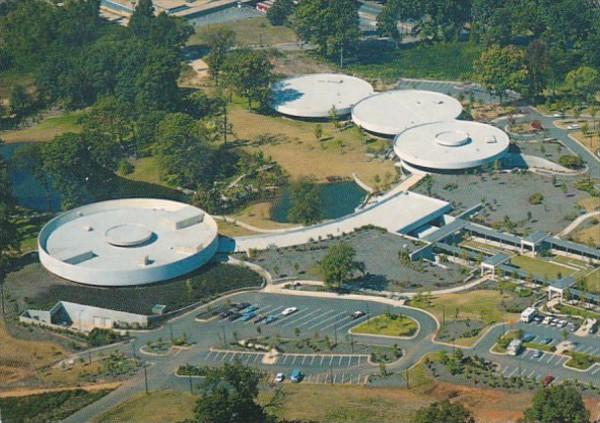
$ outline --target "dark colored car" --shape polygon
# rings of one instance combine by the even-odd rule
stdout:
[[[242,315],[242,314],[237,312],[233,312],[228,316],[228,320],[230,321],[234,321],[241,317]]]
[[[361,310],[358,310],[356,311],[350,315],[350,318],[353,320],[363,317],[366,313],[365,312]]]
[[[251,305],[251,304],[247,302],[243,302],[241,303],[240,303],[233,305],[234,308],[240,311],[245,309]]]

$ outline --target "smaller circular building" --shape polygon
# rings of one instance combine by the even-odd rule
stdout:
[[[350,114],[353,105],[373,93],[373,87],[367,82],[359,78],[341,74],[310,74],[279,81],[272,86],[271,104],[273,109],[282,114],[300,118],[325,118],[329,116],[331,110],[334,106],[339,117]]]
[[[84,284],[106,286],[122,286],[139,285],[168,280],[196,270],[211,259],[216,252],[218,245],[217,225],[214,219],[201,209],[179,202],[155,199],[124,199],[94,203],[71,210],[54,218],[43,227],[38,236],[39,260],[47,270],[65,279]]]
[[[425,123],[450,120],[459,117],[463,110],[460,102],[452,97],[436,92],[410,89],[389,91],[373,95],[358,102],[352,109],[352,120],[359,126],[369,132],[387,137],[393,137],[408,128]]]
[[[418,170],[432,172],[455,171],[477,167],[494,161],[500,158],[509,147],[509,137],[505,132],[493,126],[477,122],[453,120],[424,124],[407,129],[396,136],[394,143],[394,151],[401,160],[404,167],[410,170]]]

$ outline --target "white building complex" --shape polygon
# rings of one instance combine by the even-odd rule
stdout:
[[[477,122],[469,121],[452,120],[419,125],[407,129],[396,136],[394,143],[394,151],[402,162],[403,167],[412,172],[437,172],[458,171],[481,166],[493,162],[502,157],[509,147],[509,136],[503,131],[493,126]]]
[[[310,74],[280,81],[274,84],[272,88],[271,104],[274,110],[285,115],[300,118],[327,118],[333,106],[338,116],[348,115],[355,104],[364,98],[373,94],[373,87],[367,82],[358,78],[341,74]]]
[[[452,97],[444,94],[430,91],[409,89],[389,91],[373,95],[358,102],[352,109],[352,118],[355,124],[369,132],[388,137],[392,137],[411,127],[426,123],[451,120],[459,117],[463,110],[460,102]]]
[[[67,280],[91,285],[108,286],[125,286],[146,284],[171,279],[188,273],[200,267],[212,258],[218,247],[217,224],[212,217],[199,208],[173,201],[154,199],[122,199],[94,203],[71,210],[53,219],[42,228],[38,237],[38,248],[40,261],[47,270]]]

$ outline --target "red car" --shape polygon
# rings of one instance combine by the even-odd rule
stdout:
[[[548,376],[547,374],[543,380],[543,386],[547,386],[551,384],[554,381],[555,377],[549,374]]]

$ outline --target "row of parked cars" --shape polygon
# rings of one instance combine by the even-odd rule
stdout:
[[[223,320],[227,320],[231,322],[238,320],[238,319],[246,322],[251,320],[256,324],[263,323],[268,324],[273,322],[278,319],[278,315],[273,314],[269,315],[259,314],[259,307],[246,302],[232,304],[230,308],[219,313],[219,317]],[[280,313],[283,316],[288,316],[298,311],[298,308],[294,307],[288,307]]]
[[[572,322],[566,320],[553,317],[549,316],[543,317],[545,316],[536,316],[532,321],[532,323],[540,325],[540,324],[553,327],[559,328],[561,329],[566,327],[570,332],[574,332],[578,329],[578,325]]]

